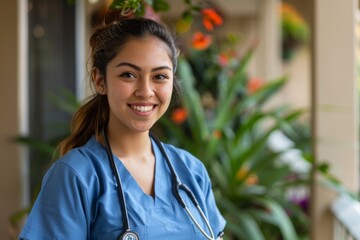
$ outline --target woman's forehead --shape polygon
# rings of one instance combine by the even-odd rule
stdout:
[[[170,54],[171,54],[170,50],[166,43],[159,39],[155,37],[151,37],[133,38],[128,40],[118,51],[116,55],[113,60],[112,59],[113,64],[120,64],[115,62],[124,61],[134,62],[140,64],[142,63],[147,65],[150,64],[156,65],[157,64],[163,64],[170,65],[172,69],[172,63]]]

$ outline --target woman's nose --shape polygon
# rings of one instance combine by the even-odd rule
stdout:
[[[140,80],[137,86],[137,88],[135,92],[135,95],[138,97],[149,98],[153,96],[154,94],[153,87],[150,80],[146,78],[144,78]]]

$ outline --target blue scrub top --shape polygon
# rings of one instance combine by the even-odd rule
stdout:
[[[114,240],[124,231],[120,204],[118,198],[116,181],[111,169],[105,148],[93,137],[83,146],[72,150],[54,163],[44,177],[41,190],[18,239],[34,239],[38,240],[47,239],[89,239]],[[127,206],[130,228],[137,232],[141,239],[170,239],[174,240],[181,239],[206,239],[193,223],[172,192],[171,174],[164,158],[155,142],[151,140],[156,161],[155,166],[155,197],[145,194],[135,180],[120,161],[116,161],[122,183]],[[211,183],[207,172],[202,162],[188,152],[168,144],[163,144],[165,149],[181,181],[191,189],[209,221],[215,235],[221,232],[225,226],[225,221],[217,208],[211,187]],[[186,194],[180,192],[192,213],[206,232],[208,231],[204,222]]]

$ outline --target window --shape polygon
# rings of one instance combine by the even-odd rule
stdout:
[[[29,131],[30,137],[47,144],[55,144],[52,140],[64,132],[64,127],[68,129],[71,116],[67,113],[58,107],[51,100],[52,95],[56,95],[61,96],[63,87],[75,93],[76,64],[75,55],[75,6],[63,0],[33,0],[28,2],[29,9],[28,22],[29,36],[28,34],[29,48],[29,71],[28,75],[29,83]],[[30,149],[30,180],[31,194],[33,195],[36,191],[47,167],[51,160],[51,154],[45,154],[38,150]]]

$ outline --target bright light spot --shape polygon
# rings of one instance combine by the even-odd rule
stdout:
[[[100,0],[88,0],[89,4],[97,4],[99,1]]]

